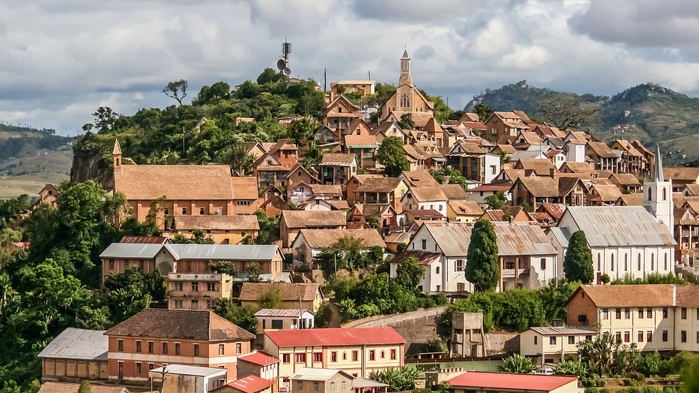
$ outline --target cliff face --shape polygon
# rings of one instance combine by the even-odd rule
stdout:
[[[70,175],[70,182],[83,182],[89,180],[93,180],[103,185],[104,188],[109,191],[113,189],[113,183],[112,168],[103,168],[100,164],[102,156],[98,154],[86,157],[82,156],[74,155]]]

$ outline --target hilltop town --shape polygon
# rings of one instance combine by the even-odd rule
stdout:
[[[377,83],[368,79],[332,82],[330,91],[301,93],[309,108],[319,105],[318,115],[279,113],[266,138],[255,140],[260,117],[228,117],[229,126],[251,131],[236,141],[222,136],[223,121],[188,113],[189,128],[160,141],[152,130],[141,131],[154,140],[136,141],[131,131],[119,132],[118,118],[104,110],[77,140],[71,182],[43,187],[33,205],[25,196],[1,204],[0,345],[10,350],[1,356],[5,388],[36,392],[103,391],[217,392],[222,393],[442,391],[572,392],[627,384],[680,386],[677,376],[699,350],[699,293],[695,253],[699,244],[699,168],[664,166],[662,148],[619,137],[599,141],[574,120],[557,127],[518,110],[502,111],[482,105],[451,120],[438,115],[438,104],[413,84],[408,50],[397,61],[398,86],[376,101]],[[234,90],[259,97],[260,85],[309,87],[312,83],[262,73],[260,83],[247,82]],[[211,106],[220,96],[217,84],[202,90],[196,100]],[[181,104],[187,82],[180,80],[167,91]],[[144,110],[134,117],[142,124],[161,115]],[[194,146],[179,153],[158,144]],[[480,372],[468,368],[478,360],[487,360]]]

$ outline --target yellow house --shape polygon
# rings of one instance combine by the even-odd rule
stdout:
[[[536,363],[540,365],[558,363],[569,354],[577,354],[577,345],[580,341],[589,340],[597,336],[597,331],[590,327],[579,327],[560,326],[556,327],[533,327],[521,333],[520,334],[520,354],[534,358]]]
[[[223,244],[236,244],[240,243],[247,237],[252,242],[257,238],[259,231],[259,223],[256,215],[236,215],[232,216],[214,215],[206,215],[202,216],[178,216],[174,217],[173,230],[164,234],[170,238],[174,238],[176,234],[181,234],[187,237],[191,237],[196,229],[203,232],[206,237],[211,239],[214,243]]]
[[[450,200],[447,203],[447,217],[450,222],[454,221],[461,222],[474,222],[480,218],[483,214],[483,211],[477,202],[470,200]]]
[[[280,359],[279,386],[283,386],[283,380],[290,378],[305,367],[322,368],[331,368],[341,370],[353,376],[367,378],[372,371],[381,371],[387,369],[403,367],[404,363],[405,340],[391,327],[379,327],[377,328],[338,328],[295,330],[283,330],[265,331],[264,346],[265,352]]]
[[[503,393],[507,392],[518,393],[578,393],[578,377],[569,376],[501,373],[487,372],[468,371],[460,375],[449,380],[448,383],[453,389],[454,393],[493,392]]]
[[[345,372],[337,369],[313,368],[301,368],[291,379],[291,391],[298,393],[351,393],[353,390],[353,377]]]

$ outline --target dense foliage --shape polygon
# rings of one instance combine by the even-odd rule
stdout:
[[[468,281],[473,283],[476,291],[486,291],[495,289],[500,276],[500,270],[497,259],[498,257],[498,251],[497,240],[493,225],[490,221],[482,220],[478,220],[474,226],[472,232],[467,252],[467,261],[465,274]]]
[[[569,245],[566,252],[563,264],[564,274],[570,280],[582,282],[584,284],[591,284],[594,278],[594,269],[592,259],[592,254],[587,242],[585,234],[581,229],[573,233],[569,241]]]
[[[397,177],[401,172],[409,169],[409,163],[407,159],[407,154],[403,148],[403,142],[400,137],[391,136],[384,139],[376,154],[376,160],[385,167],[384,170],[387,176]]]

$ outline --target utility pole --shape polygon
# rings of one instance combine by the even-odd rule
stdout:
[[[328,69],[324,68],[324,73],[323,77],[324,81],[323,90],[325,92],[327,92],[327,70]]]
[[[186,155],[185,142],[185,129],[183,125],[182,127],[183,137],[182,141],[183,149],[183,159]]]

